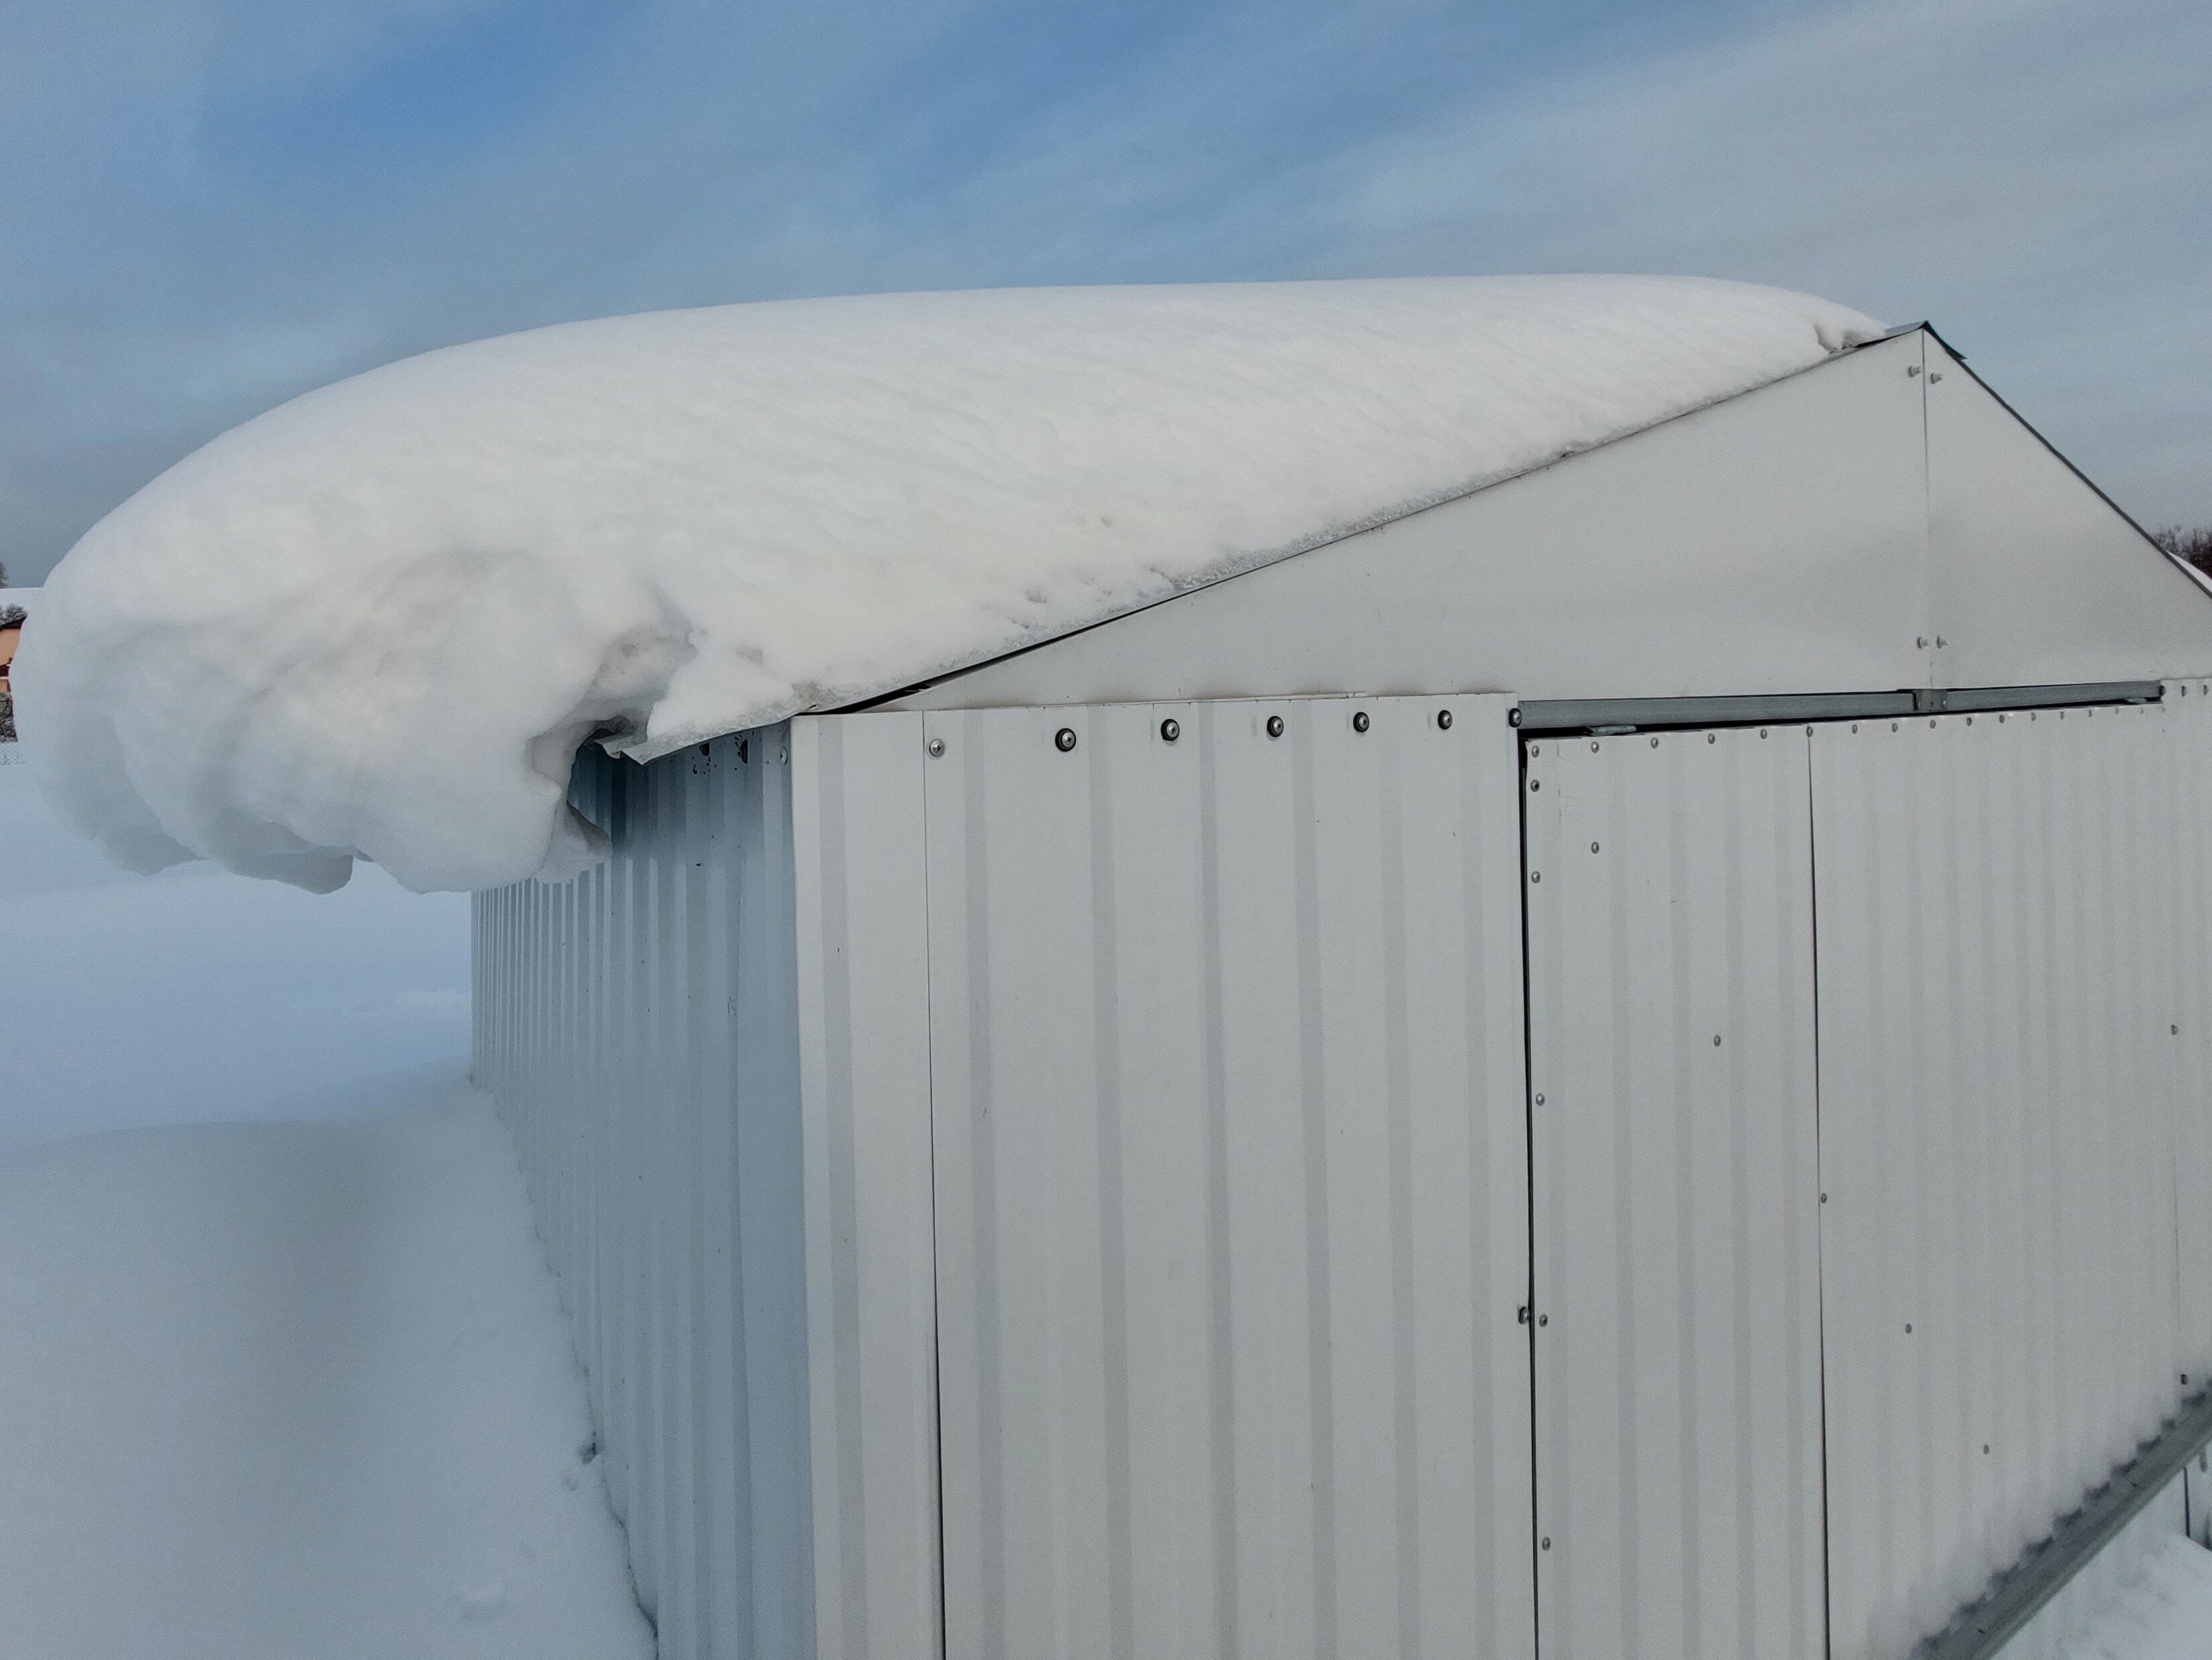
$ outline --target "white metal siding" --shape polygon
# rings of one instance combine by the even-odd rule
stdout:
[[[928,718],[945,754],[927,763],[948,1652],[966,1660],[1356,1654],[1510,1657],[1531,1653],[1528,1347],[1516,1310],[1525,1294],[1527,1237],[1515,750],[1502,698],[1449,697],[988,711]]]
[[[772,728],[638,767],[586,751],[571,795],[614,839],[612,860],[566,885],[527,881],[477,900],[477,1071],[513,1128],[586,1368],[611,1497],[628,1530],[633,1574],[667,1660],[799,1656],[814,1651],[789,769],[783,730]]]
[[[1803,727],[1532,741],[1526,763],[1531,1107],[1534,1159],[1538,1560],[1542,1652],[1548,1660],[1766,1660],[1822,1652],[1817,1190],[1809,781]]]
[[[2156,709],[2110,708],[1823,725],[1813,742],[1818,882],[1823,1256],[1833,1653],[1842,1660],[1894,1660],[1941,1626],[2160,1426],[2179,1401],[2175,1176],[2177,923],[2168,723]]]
[[[2192,1391],[2212,1382],[2212,681],[2167,684],[2161,714],[2166,736],[2160,785],[2169,814],[2161,837],[2173,854],[2172,885],[2162,912],[2168,949],[2154,966],[2172,988],[2177,1041],[2176,1171],[2179,1244],[2179,1364]],[[2212,1483],[2203,1483],[2203,1496],[2212,1501]]]
[[[927,877],[923,849],[921,718],[915,714],[804,718],[793,723],[793,827],[797,858],[801,1070],[805,1140],[810,1371],[812,1384],[817,1631],[823,1660],[917,1660],[940,1651],[934,1247],[932,1217]]]

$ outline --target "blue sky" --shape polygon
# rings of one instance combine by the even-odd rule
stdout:
[[[2144,520],[2212,523],[2212,9],[2199,0],[1797,0],[1793,3],[1465,5],[1422,0],[1074,5],[982,0],[754,7],[687,0],[9,0],[0,27],[0,547],[15,581],[36,580],[100,514],[206,438],[302,390],[402,355],[486,334],[611,312],[804,294],[987,284],[1563,270],[1685,271],[1777,283],[1832,295],[1896,323],[1930,317],[2027,416]]]

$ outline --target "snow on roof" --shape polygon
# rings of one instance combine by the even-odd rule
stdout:
[[[157,479],[91,530],[50,579],[19,665],[26,734],[63,810],[125,864],[147,870],[194,856],[322,890],[366,856],[416,889],[481,887],[575,866],[598,838],[563,804],[571,755],[590,736],[641,759],[803,710],[845,705],[1053,636],[1390,519],[1795,372],[1880,331],[1844,307],[1769,289],[1701,279],[1559,277],[1024,290],[894,295],[742,305],[568,325],[431,353],[312,392],[218,439]]]

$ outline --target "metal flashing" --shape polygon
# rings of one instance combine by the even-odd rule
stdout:
[[[1860,719],[2003,709],[2160,702],[2163,694],[2160,682],[2142,681],[2058,685],[1759,696],[1735,696],[1638,699],[1525,700],[1518,705],[1523,734],[1568,732],[1626,732],[1656,727],[1715,727],[1795,721]]]
[[[2171,1481],[2191,1457],[2212,1442],[2212,1387],[2195,1395],[2167,1426],[2042,1542],[2032,1548],[1998,1578],[1986,1596],[1960,1612],[1942,1632],[1918,1645],[1912,1660],[1993,1660],[2005,1644]]]

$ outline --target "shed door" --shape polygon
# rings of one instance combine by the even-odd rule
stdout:
[[[1524,1657],[1531,1654],[1529,1350],[1516,1312],[1526,1294],[1528,1231],[1515,739],[1498,697],[1004,709],[930,714],[925,735],[945,747],[926,764],[947,1653],[964,1657]]]
[[[1530,741],[1526,759],[1532,1134],[1534,1161],[1539,1598],[1545,1660],[1757,1660],[1820,1654],[1823,1629],[1817,1182],[1808,763],[1804,727]]]

